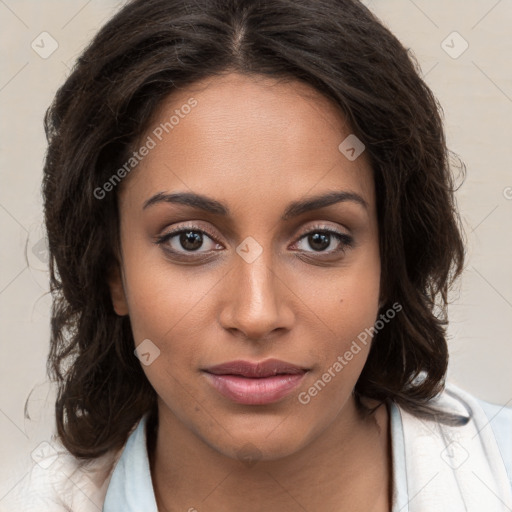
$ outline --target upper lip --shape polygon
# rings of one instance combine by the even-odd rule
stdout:
[[[298,374],[306,372],[308,369],[293,364],[288,362],[275,359],[268,359],[261,362],[253,362],[241,360],[230,361],[217,365],[206,368],[203,370],[209,373],[221,375],[238,375],[246,377],[254,377],[259,378],[277,375],[278,374]]]

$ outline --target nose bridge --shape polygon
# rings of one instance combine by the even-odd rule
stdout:
[[[249,236],[238,246],[236,251],[239,258],[235,266],[235,271],[237,275],[241,297],[239,297],[239,304],[247,306],[252,310],[260,309],[263,307],[275,306],[276,299],[275,294],[276,278],[273,269],[274,260],[270,244],[265,247]]]
[[[279,327],[285,327],[291,318],[283,316],[286,308],[282,296],[283,286],[275,270],[275,260],[269,242],[265,247],[249,236],[236,249],[237,254],[235,259],[233,273],[230,278],[231,282],[227,310],[229,314],[224,316],[224,326],[234,327],[243,332],[249,337],[255,338],[262,337],[267,333]]]

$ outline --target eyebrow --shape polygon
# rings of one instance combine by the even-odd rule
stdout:
[[[288,220],[310,211],[320,209],[341,202],[352,202],[360,205],[368,211],[368,204],[359,194],[348,191],[333,191],[290,203],[281,218],[281,220]],[[153,205],[161,203],[171,203],[180,204],[203,210],[210,213],[223,216],[229,216],[230,212],[229,208],[221,202],[203,195],[195,193],[168,193],[160,192],[148,199],[143,206],[143,210]]]

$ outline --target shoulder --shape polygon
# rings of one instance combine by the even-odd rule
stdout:
[[[512,452],[512,406],[494,404],[480,399],[476,398],[476,402],[483,410],[495,435],[500,442],[507,443]]]
[[[451,383],[447,383],[442,393],[431,401],[431,405],[436,409],[447,413],[457,420],[452,424],[446,423],[434,415],[430,418],[423,418],[419,420],[410,413],[401,410],[404,425],[410,425],[410,432],[416,433],[420,431],[415,425],[431,426],[426,429],[430,433],[437,433],[443,438],[444,442],[452,442],[453,446],[462,446],[466,448],[472,447],[471,455],[479,449],[487,459],[492,460],[494,469],[497,464],[505,469],[508,480],[512,487],[512,408],[506,406],[494,404],[481,399]],[[467,457],[469,453],[462,453],[463,457]],[[464,438],[465,444],[461,443]]]
[[[71,454],[57,441],[41,443],[32,454],[32,458],[26,468],[25,475],[19,482],[0,502],[0,512],[62,512],[66,511],[97,512],[101,510],[112,471],[121,452],[110,452],[103,456],[90,461],[79,460]]]
[[[464,401],[470,405],[473,409],[477,409],[483,413],[484,424],[480,425],[481,432],[486,429],[495,439],[500,453],[506,468],[509,480],[512,485],[512,407],[505,405],[499,405],[480,399],[469,393],[453,385],[446,387],[446,392],[460,401]]]
[[[412,512],[427,510],[463,510],[495,512],[512,509],[512,410],[508,407],[489,403],[449,383],[440,394],[429,401],[428,408],[415,412],[391,403],[391,416],[394,468],[396,480],[395,497],[396,509]]]

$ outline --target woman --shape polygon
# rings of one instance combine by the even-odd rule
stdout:
[[[132,0],[100,30],[55,98],[45,120],[49,144],[43,186],[53,300],[50,369],[59,386],[56,413],[58,438],[52,460],[35,467],[16,510],[196,511],[359,511],[504,510],[512,507],[512,410],[487,404],[445,382],[448,357],[445,332],[447,292],[463,268],[464,252],[440,110],[407,50],[363,5],[354,0],[190,1]]]

